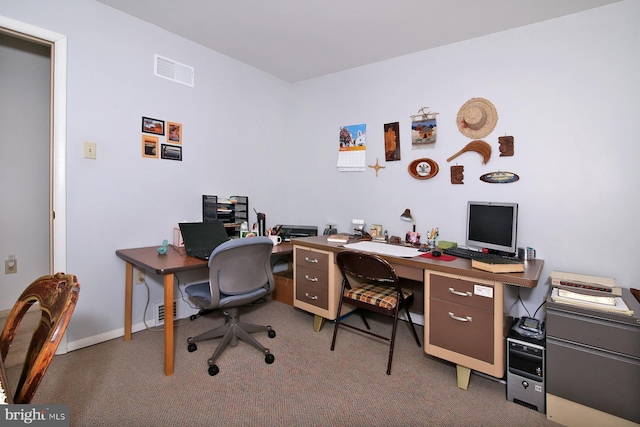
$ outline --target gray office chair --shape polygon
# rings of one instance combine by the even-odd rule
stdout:
[[[264,353],[267,365],[274,362],[274,355],[249,334],[260,331],[267,331],[270,338],[274,338],[277,333],[270,327],[239,322],[238,307],[254,302],[268,295],[276,287],[270,265],[270,260],[273,244],[269,238],[264,236],[230,240],[223,243],[213,250],[209,260],[209,282],[196,284],[186,287],[185,291],[196,305],[203,309],[222,309],[225,315],[225,322],[222,326],[194,337],[188,337],[188,352],[197,350],[196,342],[222,337],[221,341],[208,361],[210,375],[214,376],[220,371],[215,361],[229,345],[236,346],[239,338]]]

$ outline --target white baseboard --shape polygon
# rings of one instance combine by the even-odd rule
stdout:
[[[124,337],[124,327],[117,329],[71,342],[72,341],[67,341],[67,352],[76,350],[118,338]],[[200,310],[192,308],[183,301],[178,299],[177,312],[178,317],[174,320],[188,319],[192,314],[196,314]],[[147,324],[150,327],[161,327],[163,324],[155,324],[155,319],[148,319],[146,324],[142,322],[132,325],[132,333],[133,333],[147,329]],[[65,354],[61,352],[55,354]]]
[[[114,339],[124,337],[124,327],[114,330],[110,331],[100,334],[92,336],[82,339],[74,341],[68,341],[67,346],[67,351],[72,351],[104,342]],[[132,325],[132,332],[137,332],[146,329],[144,322],[140,322],[140,323]]]

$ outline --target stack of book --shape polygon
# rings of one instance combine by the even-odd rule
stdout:
[[[553,271],[550,276],[552,286],[551,299],[556,302],[592,309],[598,311],[630,315],[634,314],[633,310],[629,309],[622,298],[622,290],[616,283],[614,279],[602,277],[584,275],[572,273]]]
[[[327,240],[328,242],[339,243],[347,243],[349,240],[349,235],[339,234],[328,235]]]
[[[524,262],[520,260],[505,258],[497,258],[493,259],[484,259],[482,260],[472,259],[472,267],[478,269],[494,273],[501,273],[524,272]]]

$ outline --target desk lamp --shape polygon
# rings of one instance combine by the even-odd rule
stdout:
[[[413,226],[413,230],[411,231],[415,232],[416,230],[416,224],[415,220],[410,211],[410,209],[406,208],[408,209],[405,209],[401,216],[401,219],[408,222],[412,222]]]

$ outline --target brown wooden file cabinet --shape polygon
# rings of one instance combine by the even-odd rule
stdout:
[[[425,351],[429,354],[457,363],[459,387],[467,389],[471,369],[501,378],[504,374],[505,364],[504,333],[505,317],[503,313],[503,284],[495,282],[441,273],[427,273],[425,283]]]

